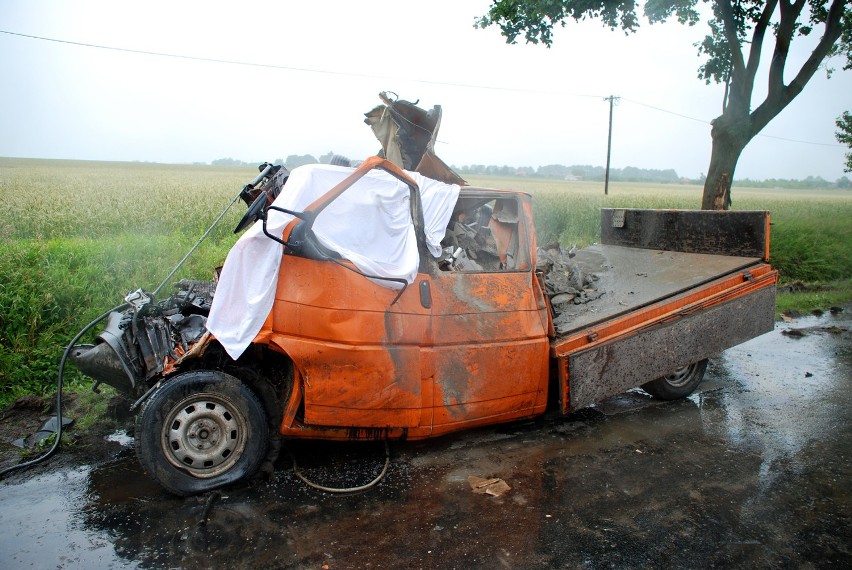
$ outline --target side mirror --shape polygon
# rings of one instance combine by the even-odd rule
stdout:
[[[266,204],[268,195],[267,191],[262,191],[255,199],[248,208],[244,215],[236,227],[234,231],[235,234],[239,233],[244,230],[257,221],[264,218]]]

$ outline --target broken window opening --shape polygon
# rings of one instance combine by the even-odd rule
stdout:
[[[446,272],[486,272],[519,271],[530,269],[530,261],[520,241],[518,207],[518,200],[505,198],[469,197],[460,197],[453,212],[442,243],[443,253],[438,262],[439,269]]]

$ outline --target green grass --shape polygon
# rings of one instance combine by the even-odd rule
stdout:
[[[67,343],[86,324],[112,306],[118,305],[129,291],[142,287],[149,291],[156,288],[248,180],[257,174],[251,169],[124,163],[0,159],[0,195],[3,205],[0,224],[0,408],[21,395],[50,393],[54,386],[58,362]],[[245,210],[240,201],[175,277],[210,278],[214,267],[221,264],[234,241],[232,230]],[[69,382],[81,381],[73,366],[67,368]]]
[[[136,288],[154,290],[256,171],[252,168],[15,159],[0,158],[0,337],[0,408],[23,394],[48,394],[54,387],[58,361],[66,345],[81,328]],[[769,209],[772,214],[772,263],[782,271],[782,281],[835,282],[809,303],[839,304],[852,298],[852,191],[733,189],[734,209]],[[695,186],[612,183],[607,197],[601,183],[472,176],[471,184],[518,189],[531,193],[539,243],[557,242],[584,246],[599,240],[599,211],[600,207],[695,208],[700,204],[701,189]],[[239,201],[175,278],[210,278],[213,268],[222,263],[235,238],[232,231],[245,209]],[[84,382],[70,365],[67,378],[72,384]]]
[[[836,281],[797,285],[793,287],[798,290],[788,292],[778,293],[776,305],[776,314],[802,314],[848,304],[852,299],[852,279],[845,279]]]

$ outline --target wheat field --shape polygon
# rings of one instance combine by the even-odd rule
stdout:
[[[250,168],[0,158],[0,378],[0,407],[18,395],[46,392],[55,382],[56,365],[65,345],[82,326],[121,300],[132,289],[154,290],[257,171]],[[772,217],[772,263],[782,271],[782,280],[825,281],[852,279],[852,191],[739,189],[733,188],[733,209],[770,210]],[[698,208],[701,200],[700,186],[612,183],[605,197],[602,183],[518,178],[470,177],[471,185],[520,190],[532,195],[538,243],[589,245],[599,238],[599,209],[603,207],[663,208]],[[236,238],[232,231],[246,208],[239,200],[175,278],[210,278],[213,268],[221,264]]]

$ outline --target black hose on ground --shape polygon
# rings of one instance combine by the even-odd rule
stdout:
[[[61,358],[58,370],[56,401],[56,427],[55,438],[49,450],[40,456],[28,461],[3,469],[0,473],[1,478],[14,471],[31,467],[51,457],[59,449],[62,432],[62,394],[64,370],[68,355],[73,348],[82,337],[93,327],[107,317],[113,312],[120,311],[128,307],[128,303],[124,303],[107,311],[85,326],[72,340],[66,348]]]
[[[378,484],[385,476],[388,470],[390,460],[390,456],[388,440],[384,439],[385,455],[385,460],[384,465],[380,473],[371,481],[363,485],[346,488],[339,488],[324,486],[313,482],[309,480],[299,471],[295,456],[288,448],[293,464],[293,471],[297,478],[310,487],[320,491],[336,494],[343,494],[360,492],[371,488]]]

